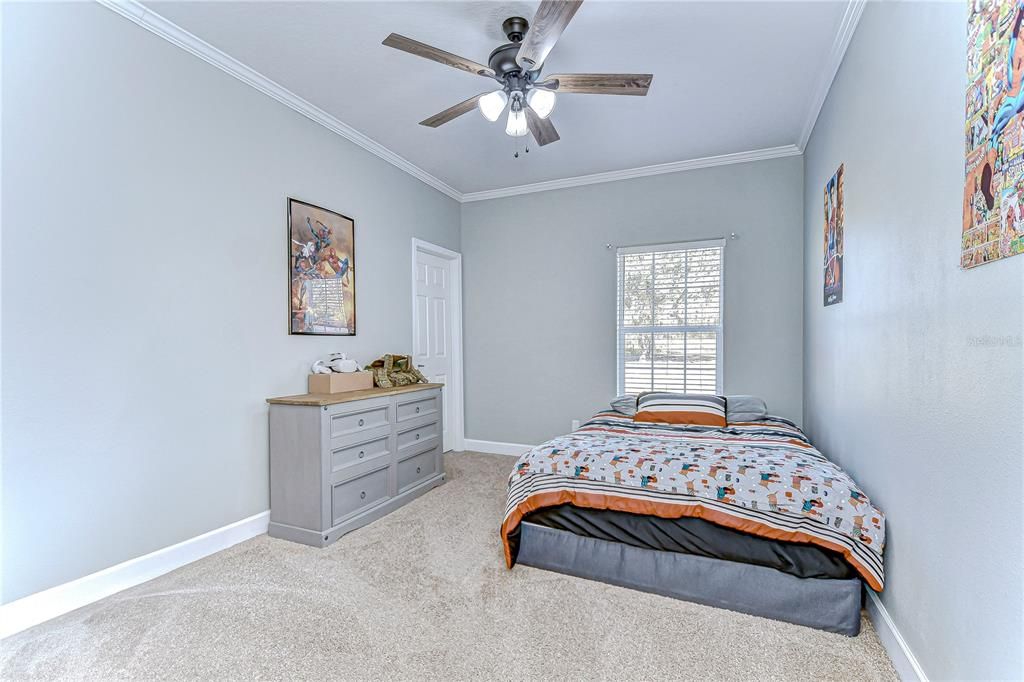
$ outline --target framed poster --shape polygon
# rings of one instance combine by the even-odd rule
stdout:
[[[289,273],[289,333],[308,335],[355,335],[354,219],[315,205],[288,198]]]
[[[824,306],[832,305],[842,301],[843,293],[843,252],[844,230],[844,165],[841,165],[824,187]]]
[[[1024,253],[1024,93],[1024,36],[1022,30],[1024,7],[1021,3],[995,0],[981,0],[970,3],[967,31],[967,88],[965,112],[966,154],[960,267],[969,268]]]

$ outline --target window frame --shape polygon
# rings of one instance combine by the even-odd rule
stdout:
[[[725,253],[726,239],[721,238],[704,240],[628,246],[617,247],[615,260],[616,276],[616,379],[617,395],[625,394],[624,340],[626,332],[637,333],[675,332],[679,333],[694,332],[714,332],[716,336],[716,366],[715,393],[721,395],[724,391],[724,363],[725,323],[724,312],[725,290]],[[697,250],[719,247],[719,325],[653,325],[624,327],[623,286],[624,268],[620,266],[623,256],[629,254]]]

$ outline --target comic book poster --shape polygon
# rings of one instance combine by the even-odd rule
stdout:
[[[824,306],[832,305],[842,301],[843,293],[843,249],[844,227],[844,166],[840,166],[824,187]]]
[[[977,0],[970,5],[967,46],[966,155],[961,254],[961,267],[968,268],[1015,255],[1024,253],[1024,215],[1021,204],[1021,194],[1024,189],[1024,146],[1021,139],[1024,126],[1024,41],[1021,32],[1024,15],[1024,0],[1005,2]]]
[[[355,335],[354,220],[326,209],[289,198],[289,287],[290,299],[289,334],[334,335]]]

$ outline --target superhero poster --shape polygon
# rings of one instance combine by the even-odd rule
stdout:
[[[354,223],[352,219],[329,210],[290,198],[288,207],[289,237],[289,285],[290,301],[289,334],[332,335],[355,335]]]
[[[843,251],[844,229],[844,166],[840,165],[837,171],[825,185],[823,202],[824,220],[824,306],[832,305],[842,301],[843,293]]]
[[[1024,189],[1024,38],[1021,34],[1024,15],[1024,0],[996,2],[978,0],[970,5],[967,43],[966,154],[961,253],[961,267],[969,268],[1000,259],[1024,253],[1024,212],[1021,195]]]

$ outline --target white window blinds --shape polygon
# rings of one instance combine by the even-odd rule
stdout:
[[[722,382],[722,279],[724,240],[622,248],[617,249],[618,286],[618,393],[632,393],[653,390],[694,393],[720,393]]]

